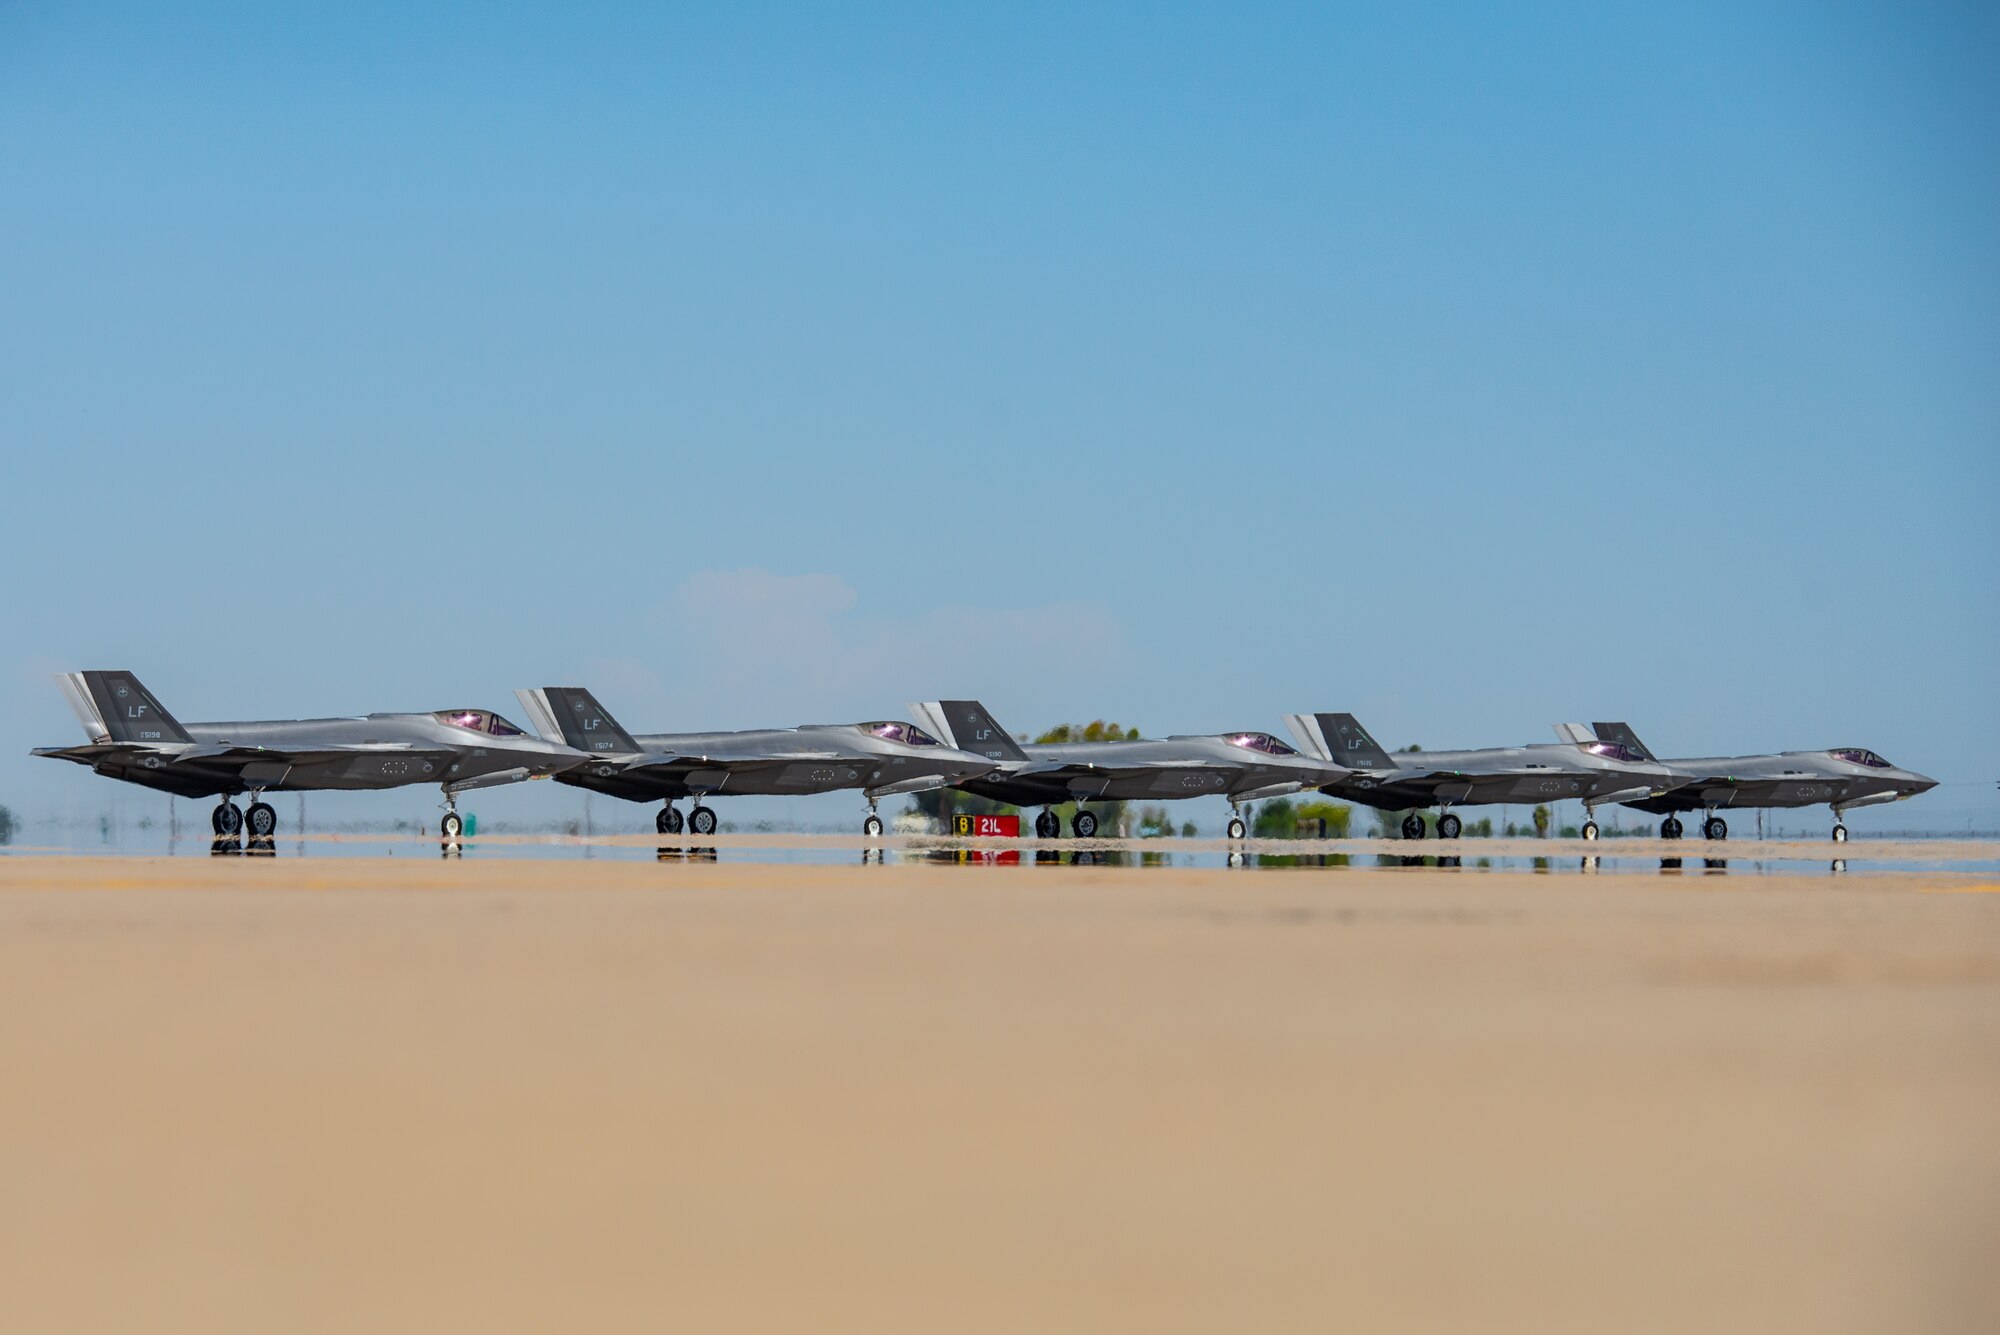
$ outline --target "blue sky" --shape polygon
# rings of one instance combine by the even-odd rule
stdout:
[[[512,704],[515,685],[584,681],[634,728],[746,726],[899,714],[906,699],[975,692],[1017,729],[1106,715],[1157,733],[1266,725],[1288,710],[1355,709],[1385,741],[1454,747],[1545,739],[1553,720],[1628,717],[1659,751],[1688,754],[1861,743],[1959,785],[1884,815],[1897,824],[2000,827],[2000,707],[1994,699],[2000,581],[2000,23],[1985,6],[1737,4],[1608,10],[1600,6],[788,6],[9,6],[0,11],[0,525],[0,800],[27,814],[95,808],[112,784],[24,756],[78,734],[46,674],[64,666],[131,666],[186,719]],[[577,798],[538,784],[495,809],[560,809]]]

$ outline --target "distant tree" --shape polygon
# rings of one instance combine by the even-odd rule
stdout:
[[[1538,805],[1531,812],[1537,838],[1547,838],[1552,820],[1552,813],[1546,805]]]
[[[1253,819],[1252,832],[1253,837],[1265,839],[1293,838],[1296,834],[1296,806],[1289,798],[1281,797],[1266,801],[1260,805]]]
[[[1174,823],[1164,807],[1155,806],[1140,809],[1138,820],[1138,832],[1142,838],[1170,837],[1174,832]]]
[[[1180,833],[1183,838],[1195,838],[1198,830],[1194,821],[1190,820],[1182,823],[1180,829]]]
[[[0,845],[10,844],[13,838],[17,828],[16,818],[9,808],[0,804]]]
[[[1350,806],[1322,800],[1301,801],[1295,812],[1295,821],[1307,821],[1318,819],[1325,821],[1325,838],[1345,838],[1349,835],[1353,811]]]

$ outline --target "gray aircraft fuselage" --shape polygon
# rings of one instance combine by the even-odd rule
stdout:
[[[1684,779],[1683,785],[1665,794],[1623,804],[1654,814],[1748,808],[1795,808],[1827,804],[1838,814],[1852,808],[1901,800],[1931,790],[1938,781],[1891,764],[1865,747],[1727,757],[1669,758],[1658,762]],[[1624,723],[1596,723],[1591,726],[1600,739],[1644,751],[1644,746]]]
[[[1154,801],[1221,795],[1233,803],[1311,789],[1346,773],[1343,768],[1300,754],[1296,748],[1265,732],[1246,732],[1098,742],[1020,743],[1007,736],[976,701],[938,701],[911,706],[919,718],[998,764],[991,772],[956,786],[993,801],[1024,807],[1107,800]],[[990,738],[992,745],[981,745],[978,738]]]
[[[190,798],[264,791],[368,790],[432,783],[453,792],[553,774],[584,762],[587,757],[565,746],[553,746],[488,711],[464,710],[310,719],[179,723],[127,672],[85,672],[58,678],[91,739],[82,746],[35,749],[33,754],[72,761],[107,776]]]
[[[1391,810],[1478,805],[1531,805],[1573,799],[1592,806],[1627,794],[1636,798],[1682,783],[1682,777],[1626,748],[1590,740],[1494,748],[1393,753],[1383,750],[1349,714],[1289,715],[1291,728],[1308,750],[1318,750],[1349,765],[1353,772],[1320,788],[1323,792],[1375,808]]]
[[[944,744],[911,723],[891,720],[852,724],[817,724],[793,728],[691,733],[627,734],[583,688],[550,687],[516,692],[543,735],[558,735],[592,757],[585,764],[558,777],[559,782],[636,802],[737,795],[805,796],[847,790],[862,790],[870,798],[946,786],[992,769],[992,762]]]

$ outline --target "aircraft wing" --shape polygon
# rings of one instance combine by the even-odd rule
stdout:
[[[865,757],[824,750],[804,750],[781,753],[748,750],[731,753],[709,753],[698,755],[683,753],[657,753],[644,755],[626,762],[619,767],[624,772],[688,770],[719,767],[735,771],[747,772],[805,762],[843,762],[859,766],[866,763]]]

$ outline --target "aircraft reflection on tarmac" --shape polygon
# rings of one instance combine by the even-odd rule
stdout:
[[[974,866],[1173,866],[1175,855],[1167,852],[1035,849],[1030,858],[1023,850],[961,848],[904,851],[896,860]],[[1226,867],[1251,869],[1375,867],[1463,869],[1463,856],[1419,856],[1324,854],[1285,855],[1229,851],[1224,858]],[[253,836],[244,840],[221,835],[210,842],[210,856],[276,857],[276,840]],[[719,863],[719,849],[711,845],[659,845],[654,852],[659,862]],[[467,843],[464,839],[440,839],[440,856],[447,859],[463,857]],[[890,850],[870,846],[861,850],[862,865],[887,865]],[[1580,857],[1576,870],[1586,875],[1602,872],[1603,857],[1593,854]],[[1528,869],[1542,874],[1557,871],[1556,859],[1538,857],[1526,859]],[[1707,875],[1728,872],[1729,859],[1703,858],[1699,869]],[[1691,859],[1660,858],[1660,873],[1681,873]],[[1495,867],[1490,859],[1477,859],[1475,870],[1515,870],[1507,865]],[[1836,858],[1829,865],[1833,875],[1847,872],[1847,858]]]

